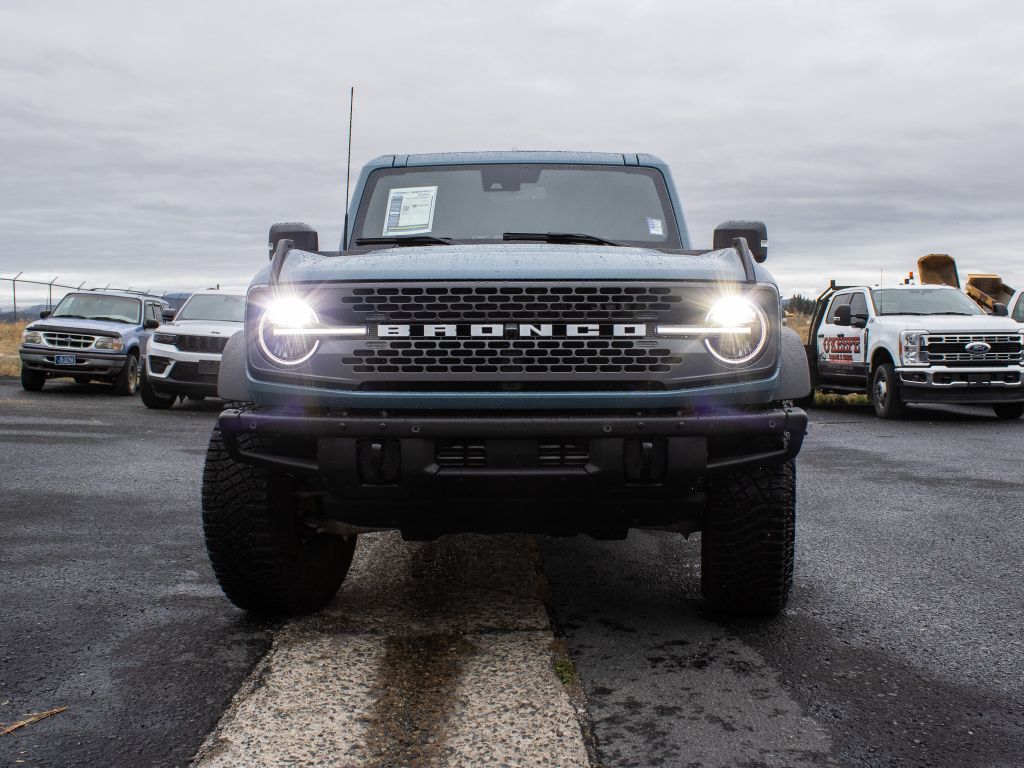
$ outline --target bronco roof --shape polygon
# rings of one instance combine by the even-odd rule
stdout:
[[[483,151],[481,152],[458,152],[400,155],[384,155],[370,161],[368,165],[375,167],[395,167],[464,164],[549,163],[564,164],[628,165],[663,166],[663,161],[650,154],[560,151]]]

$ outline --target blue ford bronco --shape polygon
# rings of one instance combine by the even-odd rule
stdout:
[[[331,601],[347,573],[359,533],[396,528],[408,540],[462,532],[524,532],[622,539],[632,527],[701,535],[703,596],[710,609],[742,615],[770,615],[781,610],[791,589],[795,530],[795,460],[808,420],[791,402],[811,391],[801,338],[783,326],[777,283],[764,268],[768,233],[761,222],[729,221],[715,229],[713,250],[693,250],[668,166],[650,155],[546,152],[499,152],[383,156],[367,164],[358,180],[338,251],[320,251],[316,232],[304,224],[277,224],[270,231],[270,262],[249,285],[244,328],[224,349],[217,389],[231,404],[221,415],[210,442],[203,478],[203,520],[208,552],[223,591],[238,607],[261,614],[298,614],[316,611]]]

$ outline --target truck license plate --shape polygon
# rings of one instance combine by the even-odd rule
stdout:
[[[199,374],[215,375],[219,372],[219,361],[213,360],[199,360]]]
[[[56,355],[54,359],[56,365],[67,365],[71,366],[77,364],[77,359],[75,355]]]

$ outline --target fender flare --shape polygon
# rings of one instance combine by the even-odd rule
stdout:
[[[812,392],[810,370],[804,345],[799,335],[791,328],[783,327],[780,349],[780,382],[775,392],[774,399],[779,400],[796,400],[807,396]]]
[[[241,401],[250,401],[252,397],[249,389],[246,368],[246,343],[244,330],[238,330],[230,337],[223,351],[219,367],[217,387],[218,396],[224,400]]]

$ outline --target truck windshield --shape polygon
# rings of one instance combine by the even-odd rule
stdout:
[[[70,318],[104,320],[136,324],[141,323],[141,300],[117,296],[86,294],[68,294],[51,313],[50,318]]]
[[[194,294],[183,306],[176,316],[175,320],[244,322],[245,296],[211,294]]]
[[[370,175],[355,219],[354,239],[429,236],[443,242],[501,242],[505,233],[530,234],[570,233],[627,245],[680,249],[680,238],[664,179],[655,168],[586,165],[512,164],[409,167],[377,170]],[[584,238],[562,239],[555,242],[584,242]]]
[[[964,294],[955,290],[933,289],[875,289],[871,291],[876,310],[879,315],[978,315],[983,313],[980,307]]]

